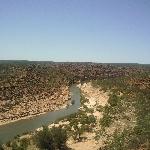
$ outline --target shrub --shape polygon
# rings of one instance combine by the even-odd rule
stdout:
[[[101,149],[106,150],[125,150],[126,149],[125,146],[126,132],[127,131],[123,131],[122,133],[115,132],[113,136],[113,137],[112,141],[107,141],[107,145],[105,145],[105,147]]]
[[[60,128],[53,127],[50,131],[52,135],[54,144],[54,147],[57,149],[64,149],[66,147],[67,135],[66,130],[59,127]]]
[[[43,126],[43,130],[38,132],[35,137],[36,143],[39,148],[44,149],[53,150],[54,148],[53,139],[51,133],[48,128],[49,127]]]
[[[8,141],[6,144],[7,147],[10,147],[11,145],[11,141]]]
[[[12,145],[10,146],[12,146],[12,150],[18,150],[19,148],[18,144],[14,141],[13,143],[12,141]]]
[[[108,102],[112,107],[117,106],[119,101],[118,97],[114,94],[109,97]]]
[[[104,114],[103,118],[101,120],[100,118],[100,123],[102,127],[109,127],[112,122],[112,117],[110,115]]]
[[[35,137],[35,140],[38,147],[42,149],[53,150],[58,149],[62,150],[60,149],[64,149],[66,148],[67,134],[65,130],[59,127],[59,128],[54,127],[51,129],[50,130],[47,126],[43,126],[43,130],[38,132]]]
[[[21,139],[20,143],[20,147],[25,150],[26,150],[28,146],[30,143],[29,139],[25,138]]]

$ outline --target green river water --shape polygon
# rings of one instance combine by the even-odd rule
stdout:
[[[14,122],[4,125],[0,126],[0,140],[2,143],[10,140],[15,136],[19,134],[21,134],[25,132],[32,131],[33,131],[38,128],[42,126],[43,125],[47,125],[59,119],[69,115],[77,112],[79,107],[80,107],[80,89],[74,85],[70,87],[71,99],[71,101],[74,101],[74,104],[70,106],[66,109],[66,108],[56,111],[52,112],[48,112],[44,114],[30,118],[31,119],[25,119]]]

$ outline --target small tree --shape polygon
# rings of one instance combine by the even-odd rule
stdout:
[[[119,101],[118,97],[116,96],[118,95],[113,94],[113,96],[112,94],[108,100],[108,102],[112,107],[117,106],[117,105]]]
[[[58,128],[54,127],[50,130],[50,131],[52,135],[53,139],[54,147],[57,149],[64,149],[66,147],[67,135],[66,130],[63,129],[59,127]]]
[[[53,139],[51,134],[47,126],[43,126],[43,130],[38,132],[35,137],[35,140],[38,147],[42,149],[54,150],[54,148]]]
[[[37,144],[38,147],[42,149],[53,150],[60,149],[58,150],[66,149],[67,134],[65,130],[59,127],[58,128],[54,127],[51,129],[50,130],[47,126],[43,126],[43,130],[38,132],[35,137],[36,140],[35,140]]]

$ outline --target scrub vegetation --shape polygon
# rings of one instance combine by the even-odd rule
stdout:
[[[109,137],[108,135],[107,139],[106,144],[103,148],[101,147],[100,149],[108,150],[107,149],[111,150],[118,149],[116,150],[129,149],[143,149],[147,150],[150,149],[150,74],[148,73],[142,73],[144,74],[140,74],[132,75],[128,77],[122,77],[114,79],[100,80],[95,81],[94,80],[93,85],[98,86],[105,90],[109,90],[111,94],[109,99],[108,101],[108,105],[105,106],[103,110],[103,117],[100,121],[101,126],[107,131],[108,128],[116,125],[116,129],[114,133]],[[120,126],[118,125],[118,121],[123,125]],[[123,128],[118,128],[121,127]]]
[[[88,73],[90,67],[93,70],[93,64],[89,64],[88,65],[89,68],[85,69],[87,64],[60,64],[55,64],[59,70],[63,70],[63,75],[61,72],[61,76],[64,80],[67,86],[74,83],[78,84],[81,83],[79,87],[81,90],[81,105],[77,113],[73,114],[69,116],[56,121],[48,126],[44,126],[39,130],[26,134],[19,136],[3,145],[0,146],[0,149],[21,150],[39,149],[44,150],[44,149],[51,150],[62,150],[75,149],[79,150],[83,149],[102,150],[150,150],[150,71],[149,67],[143,68],[143,66],[138,68],[134,66],[116,66],[111,68],[120,70],[124,73],[121,76],[113,72],[113,75],[108,73],[109,68],[105,73],[102,71],[106,76],[102,76],[98,75],[93,76],[94,72],[89,78]],[[96,64],[94,64],[94,68],[101,68]],[[68,69],[71,73],[66,72]],[[80,143],[82,146],[79,147]],[[92,148],[92,144],[94,145]]]

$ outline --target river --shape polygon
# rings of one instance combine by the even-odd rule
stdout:
[[[66,109],[66,108],[56,111],[52,112],[48,112],[44,114],[30,118],[31,119],[25,119],[14,122],[4,125],[0,126],[0,141],[3,143],[8,141],[12,139],[13,139],[14,136],[22,134],[25,132],[33,131],[34,130],[42,126],[43,125],[48,125],[53,122],[59,119],[69,115],[77,112],[79,107],[80,107],[80,89],[74,85],[70,87],[71,99],[71,101],[74,101],[74,104],[70,106]]]

